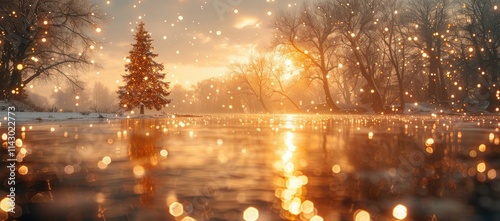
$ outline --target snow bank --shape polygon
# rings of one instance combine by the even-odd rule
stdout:
[[[77,120],[88,121],[93,120],[104,119],[108,119],[121,118],[114,114],[102,114],[94,113],[86,114],[67,112],[14,112],[15,122],[25,122],[48,121],[58,121]],[[7,111],[0,111],[0,121],[5,122],[7,121]]]

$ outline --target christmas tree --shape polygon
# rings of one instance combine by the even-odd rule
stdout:
[[[118,91],[120,103],[120,107],[128,111],[140,106],[140,113],[144,115],[144,107],[150,109],[154,108],[159,110],[171,101],[165,98],[170,94],[169,90],[169,83],[163,81],[165,74],[160,72],[165,69],[164,68],[163,64],[155,62],[153,59],[159,55],[152,53],[152,39],[149,33],[145,30],[143,21],[138,26],[137,31],[134,38],[136,42],[135,43],[127,58],[126,70],[128,74],[122,76],[126,85],[120,86]]]

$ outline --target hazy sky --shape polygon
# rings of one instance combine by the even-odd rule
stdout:
[[[115,89],[117,85],[121,84],[121,76],[124,72],[125,58],[131,48],[136,25],[138,21],[144,21],[146,30],[152,34],[155,53],[159,54],[156,60],[164,64],[167,75],[166,80],[171,82],[188,86],[203,79],[224,74],[229,63],[239,58],[247,57],[253,50],[268,47],[273,39],[273,31],[271,27],[274,16],[281,10],[292,10],[302,5],[303,0],[108,0],[95,0],[101,10],[106,16],[106,22],[100,25],[101,31],[98,35],[101,44],[95,46],[96,53],[95,61],[101,68],[82,75],[81,79],[88,82],[88,86],[92,86],[94,81],[100,81]]]

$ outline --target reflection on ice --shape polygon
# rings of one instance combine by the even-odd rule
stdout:
[[[370,116],[250,115],[216,116],[194,118],[134,119],[100,122],[21,125],[22,133],[15,141],[17,162],[16,203],[19,213],[8,215],[19,220],[232,220],[404,220],[494,220],[500,218],[500,184],[498,176],[500,149],[500,124],[497,118],[466,116],[456,117],[439,115],[411,117],[399,116]],[[2,157],[7,158],[7,136],[2,134]],[[5,202],[2,198],[0,218],[7,217]]]
[[[281,150],[277,149],[281,156],[279,161],[275,163],[275,168],[278,172],[278,176],[275,181],[275,184],[277,188],[274,195],[281,200],[281,211],[280,216],[285,219],[294,220],[298,218],[302,220],[308,220],[315,216],[315,219],[323,219],[317,215],[317,211],[314,207],[314,203],[308,200],[303,201],[305,197],[303,194],[308,181],[308,177],[302,174],[302,172],[297,169],[294,161],[297,156],[295,156],[297,148],[294,144],[294,134],[288,130],[285,134],[284,143],[284,148]],[[290,121],[290,117],[287,117],[287,121],[285,128],[290,129],[293,127],[288,127]]]

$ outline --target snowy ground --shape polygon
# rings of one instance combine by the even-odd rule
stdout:
[[[38,121],[42,122],[49,121],[71,121],[76,120],[87,121],[103,119],[114,119],[137,118],[156,118],[175,117],[175,115],[152,114],[140,115],[119,115],[115,113],[88,113],[66,112],[35,112],[21,108],[16,108],[15,115],[15,121],[24,122],[34,122]],[[451,114],[455,115],[457,114],[446,110],[444,111],[432,105],[424,103],[416,104],[418,103],[408,103],[406,106],[405,114],[412,115],[444,114]],[[7,122],[8,108],[13,106],[13,105],[4,101],[0,101],[0,122]],[[187,116],[199,116],[197,115],[181,115],[178,117]]]
[[[82,121],[91,120],[102,119],[121,118],[115,114],[107,114],[91,113],[85,114],[73,112],[35,112],[28,110],[24,110],[24,107],[16,107],[18,105],[13,105],[9,103],[4,101],[0,101],[0,122],[6,122],[8,117],[8,111],[9,107],[14,107],[16,109],[12,112],[15,114],[10,116],[15,119],[16,122],[45,121],[53,121],[76,120],[84,120]]]
[[[76,120],[81,120],[85,121],[89,120],[104,119],[121,118],[114,114],[102,114],[92,113],[84,115],[80,113],[60,112],[15,112],[14,116],[15,121],[23,122],[36,121],[53,121]],[[7,111],[0,111],[0,114],[2,121],[7,121]]]

